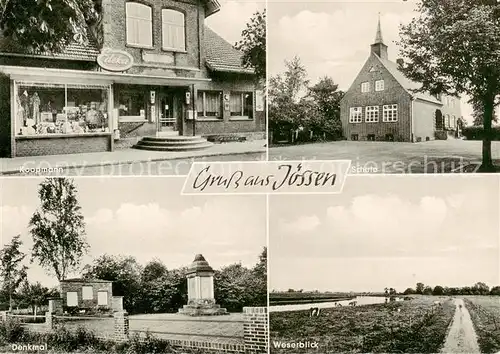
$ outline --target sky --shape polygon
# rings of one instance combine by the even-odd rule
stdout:
[[[347,179],[341,195],[270,196],[269,257],[270,289],[279,290],[296,289],[345,292],[382,291],[386,287],[392,287],[401,292],[419,282],[433,286],[469,286],[481,281],[491,286],[500,285],[499,212],[499,182],[497,176],[386,176],[352,176]]]
[[[250,267],[257,263],[258,257],[266,243],[266,201],[264,196],[181,196],[180,192],[185,178],[157,178],[153,177],[119,178],[91,178],[81,177],[74,180],[78,191],[78,197],[86,223],[87,240],[90,245],[90,251],[81,264],[90,263],[96,257],[106,253],[112,255],[132,255],[143,265],[155,258],[159,259],[170,269],[189,265],[198,253],[202,253],[214,269],[238,262]],[[1,198],[0,203],[0,233],[2,246],[10,242],[13,236],[20,233],[24,252],[29,254],[33,242],[27,228],[30,217],[39,206],[38,186],[42,179],[35,178],[0,179]],[[47,287],[57,285],[57,280],[35,264],[25,263],[30,266],[27,278],[32,282],[39,281]],[[82,275],[77,272],[70,277]]]
[[[366,0],[362,1],[312,0],[308,1],[288,0],[270,0],[268,4],[268,75],[275,75],[285,71],[284,60],[290,60],[296,55],[300,58],[308,73],[312,85],[326,75],[332,77],[341,90],[347,90],[359,72],[370,53],[370,44],[374,43],[379,12],[380,16],[384,41],[388,46],[389,60],[396,61],[399,50],[394,42],[399,40],[399,25],[409,23],[415,14],[416,1],[388,0],[382,1]],[[462,115],[468,122],[472,122],[471,114],[472,110],[465,97],[462,97]]]
[[[231,0],[218,0],[222,7],[219,11],[206,19],[206,24],[225,39],[232,44],[238,42],[241,38],[241,32],[245,29],[253,14],[257,11],[261,11],[266,8],[265,1]]]

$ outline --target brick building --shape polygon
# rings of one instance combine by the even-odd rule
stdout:
[[[371,53],[359,73],[341,101],[341,119],[344,137],[350,140],[396,141],[415,142],[433,140],[437,137],[454,136],[458,134],[458,122],[461,117],[460,99],[443,95],[432,95],[428,93],[416,93],[412,90],[418,89],[421,85],[406,78],[399,69],[400,61],[393,62],[388,59],[388,46],[384,43],[379,18],[375,41],[371,46]]]
[[[0,37],[0,156],[25,156],[87,152],[110,151],[139,143],[137,147],[148,148],[146,144],[139,144],[143,137],[156,139],[156,150],[168,147],[161,138],[174,135],[179,144],[172,149],[185,147],[202,148],[208,144],[201,139],[191,141],[193,135],[209,136],[214,135],[263,135],[265,128],[264,97],[256,82],[254,72],[242,66],[240,52],[205,25],[205,19],[218,11],[220,6],[216,0],[136,0],[102,0],[102,10],[98,24],[89,30],[91,39],[87,44],[72,43],[59,53],[27,53],[8,38]]]
[[[103,311],[110,311],[113,306],[112,281],[96,279],[88,279],[73,278],[60,281],[61,298],[63,309],[75,309],[84,310],[92,312]]]

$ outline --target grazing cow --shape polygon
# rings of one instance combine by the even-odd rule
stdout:
[[[312,308],[310,308],[310,317],[318,317],[320,314],[320,308],[316,307]]]
[[[357,302],[358,301],[351,301],[350,303],[349,301],[349,306],[356,306]]]
[[[442,305],[441,301],[437,301],[439,300],[435,301],[434,301],[433,305],[437,306],[441,306]]]

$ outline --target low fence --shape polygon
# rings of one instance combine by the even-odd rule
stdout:
[[[130,316],[124,311],[116,311],[110,317],[96,316],[62,316],[49,312],[44,315],[14,315],[2,311],[1,318],[4,322],[10,318],[18,320],[29,330],[35,332],[49,332],[59,325],[71,330],[82,327],[94,332],[98,338],[117,341],[127,341],[131,335],[137,335],[144,338],[148,332],[156,337],[170,342],[173,346],[186,348],[199,349],[220,353],[267,353],[268,343],[268,314],[267,307],[244,307],[242,315],[216,316],[191,318],[172,315],[165,315],[161,318],[155,318],[156,315]]]

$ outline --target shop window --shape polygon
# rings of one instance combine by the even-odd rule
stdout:
[[[253,117],[253,93],[249,92],[231,92],[230,99],[230,112],[231,116],[246,117],[252,119]]]
[[[83,85],[43,84],[38,83],[16,82],[17,92],[15,111],[16,120],[15,127],[17,136],[61,134],[78,134],[102,132],[109,132],[108,117],[108,94],[109,88],[105,86]]]
[[[83,286],[82,289],[82,299],[85,300],[92,300],[93,298],[93,287],[91,286]]]
[[[200,118],[222,118],[222,92],[218,91],[198,91],[197,102],[196,100],[197,108],[197,116]]]
[[[357,134],[352,134],[351,136],[351,140],[354,141],[358,141],[359,139],[359,135]]]
[[[126,30],[127,44],[129,45],[143,47],[153,47],[152,24],[152,8],[146,5],[134,2],[126,2]]]
[[[119,105],[118,107],[120,120],[146,120],[146,97],[144,92],[126,91],[119,91],[118,96]]]
[[[97,294],[98,305],[105,306],[109,305],[108,304],[108,292],[106,291],[99,291]]]
[[[184,13],[175,10],[169,9],[162,9],[162,50],[186,51],[185,38],[185,18]]]

